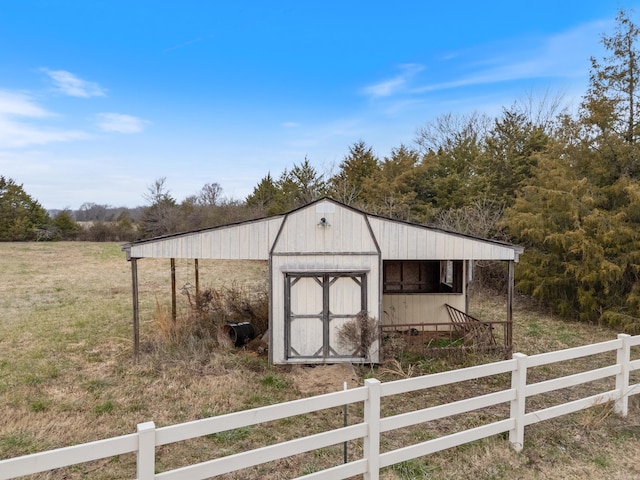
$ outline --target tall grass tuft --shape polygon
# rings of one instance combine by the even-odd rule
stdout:
[[[178,316],[174,322],[169,312],[167,306],[161,304],[156,297],[156,303],[153,321],[156,333],[160,340],[169,345],[178,345],[183,343],[189,336],[189,325],[184,316]]]

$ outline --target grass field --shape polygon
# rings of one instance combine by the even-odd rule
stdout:
[[[157,329],[158,306],[166,309],[170,296],[169,262],[145,259],[139,262],[142,355],[137,363],[132,358],[131,270],[117,244],[77,243],[0,243],[0,459],[134,432],[138,423],[153,420],[159,427],[340,389],[346,379],[351,386],[361,385],[365,377],[374,376],[383,381],[466,366],[490,359],[474,355],[452,360],[408,357],[372,368],[270,366],[264,355],[222,348],[213,350],[193,339],[176,346],[164,342]],[[523,453],[515,453],[502,435],[389,468],[382,473],[384,479],[453,478],[498,479],[625,479],[640,478],[640,408],[637,396],[632,398],[629,417],[621,419],[605,406],[527,427]],[[342,426],[342,411],[294,418],[267,426],[241,429],[158,449],[157,465],[160,471],[294,437],[300,431],[317,432]],[[521,299],[516,303],[514,334],[515,351],[532,354],[616,338],[616,332],[593,326],[556,320]],[[221,478],[230,479],[287,479],[341,462],[342,449],[337,446]],[[252,262],[200,262],[201,284],[214,287],[248,281],[254,286],[264,280],[266,264]],[[44,474],[35,478],[76,479],[115,479],[135,477],[135,459],[131,454]],[[482,423],[502,412],[496,409],[400,432],[383,439],[382,448],[419,441]],[[508,378],[498,378],[491,383],[471,382],[383,405],[387,412],[427,405],[443,398],[456,399],[506,387]],[[504,318],[505,306],[501,297],[484,294],[474,297],[471,312],[483,319]],[[194,283],[192,263],[178,261],[177,276],[178,286]],[[581,391],[575,390],[539,401],[570,400]],[[182,316],[188,309],[185,297],[180,295],[179,312]],[[562,368],[579,370],[596,366],[577,363]],[[361,418],[362,412],[355,408],[349,411],[351,422]],[[543,368],[531,376],[543,378],[554,373]],[[356,457],[360,444],[350,445],[350,455]]]

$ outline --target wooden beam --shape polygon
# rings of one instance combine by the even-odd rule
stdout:
[[[465,301],[465,313],[469,314],[470,298],[470,294],[469,290],[473,279],[472,277],[473,273],[473,260],[467,260],[465,263],[464,277],[465,283],[464,282]]]
[[[134,357],[137,362],[139,355],[139,308],[138,285],[137,262],[137,258],[131,258],[132,286],[133,315],[133,339]]]
[[[198,259],[194,259],[195,275],[195,289],[196,307],[199,308],[200,306],[200,293],[199,272],[199,264]]]
[[[177,319],[177,311],[176,288],[176,267],[175,258],[171,258],[170,263],[171,261],[171,283],[172,315],[172,319],[175,323]]]

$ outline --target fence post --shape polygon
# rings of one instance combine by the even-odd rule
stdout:
[[[511,401],[510,410],[510,418],[515,420],[515,428],[509,431],[509,440],[513,448],[519,453],[523,448],[524,440],[524,421],[526,401],[527,367],[527,355],[520,353],[514,353],[513,358],[517,363],[516,368],[512,373],[511,388],[515,390],[515,399]]]
[[[375,379],[366,379],[365,382],[368,392],[368,397],[364,404],[364,421],[368,426],[368,432],[367,436],[364,440],[364,456],[368,466],[367,471],[364,475],[364,480],[379,480],[379,474],[380,433],[380,392],[381,384],[379,380]]]
[[[155,425],[153,421],[142,423],[137,425],[138,441],[137,464],[137,480],[153,480],[155,476]]]
[[[615,387],[617,391],[617,398],[615,402],[615,412],[622,416],[627,416],[628,412],[628,394],[629,384],[630,362],[630,340],[631,336],[627,334],[618,334],[618,339],[622,341],[622,345],[617,351],[617,356],[616,360],[617,364],[621,366],[621,371],[616,377],[616,383]]]

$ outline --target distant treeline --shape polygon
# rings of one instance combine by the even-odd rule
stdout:
[[[137,222],[140,220],[145,207],[141,206],[133,208],[123,207],[115,207],[108,205],[102,205],[88,202],[81,205],[78,210],[68,210],[73,219],[79,222],[111,222],[116,221],[124,215],[129,217],[132,221]],[[52,218],[65,210],[50,210],[47,211]]]

